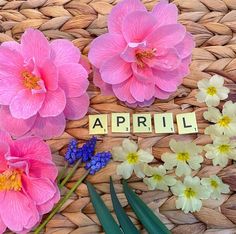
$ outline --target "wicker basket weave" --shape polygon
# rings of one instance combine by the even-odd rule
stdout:
[[[153,164],[160,164],[160,157],[162,153],[168,151],[169,140],[174,137],[179,140],[186,139],[193,140],[201,146],[211,142],[210,138],[202,133],[208,124],[203,118],[202,113],[207,109],[204,105],[197,103],[195,98],[197,81],[204,78],[209,78],[211,74],[217,73],[225,76],[227,85],[231,90],[230,99],[236,101],[236,0],[175,0],[174,3],[178,6],[180,13],[179,19],[195,37],[197,48],[194,50],[190,76],[186,77],[183,84],[169,100],[164,102],[156,101],[151,107],[145,108],[130,109],[113,97],[107,97],[101,96],[98,89],[90,82],[89,93],[91,97],[91,102],[89,113],[133,112],[160,112],[167,111],[175,113],[196,111],[200,134],[192,135],[181,135],[129,134],[110,134],[99,138],[98,150],[107,150],[121,142],[123,138],[128,137],[137,140],[142,147],[152,149],[156,160]],[[65,38],[71,40],[86,55],[89,49],[89,45],[93,38],[106,32],[107,15],[118,1],[110,0],[42,0],[14,1],[0,0],[0,42],[11,40],[18,40],[25,29],[29,27],[38,28],[50,39]],[[235,164],[230,164],[224,169],[212,166],[211,161],[205,159],[202,169],[195,173],[200,177],[216,174],[222,177],[223,181],[230,185],[232,194],[223,196],[220,201],[211,200],[205,201],[201,211],[191,214],[185,214],[175,208],[175,199],[169,192],[155,191],[148,191],[146,186],[136,177],[130,178],[129,183],[143,199],[167,225],[175,234],[199,234],[203,233],[212,234],[230,234],[236,233],[236,188],[236,169]],[[90,234],[101,233],[102,229],[91,204],[85,184],[82,184],[73,196],[47,226],[45,233],[64,234]],[[76,137],[82,143],[89,138],[88,131],[88,116],[81,120],[68,122],[65,133],[59,138],[47,141],[54,155],[54,159],[60,169],[63,165],[63,155],[70,139]],[[109,176],[113,176],[119,199],[135,224],[141,231],[142,227],[128,206],[119,181],[119,177],[114,173],[117,163],[113,162],[95,176],[88,178],[101,193],[103,199],[112,212],[111,199],[109,193]],[[66,188],[71,188],[74,182],[84,172],[81,167]],[[156,4],[157,0],[143,0],[149,10]]]

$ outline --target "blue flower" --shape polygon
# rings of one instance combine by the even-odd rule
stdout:
[[[93,175],[100,170],[106,166],[111,159],[112,155],[110,152],[101,152],[92,157],[90,161],[86,163],[85,168],[86,170],[90,170],[89,173],[89,174]]]
[[[67,151],[65,155],[65,160],[69,162],[68,163],[72,165],[76,160],[77,156],[76,158],[77,148],[78,150],[77,146],[78,142],[76,139],[72,139],[69,144],[68,147]]]

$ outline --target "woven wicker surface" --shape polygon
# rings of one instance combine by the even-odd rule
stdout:
[[[120,134],[110,134],[99,138],[98,150],[107,150],[121,142],[123,138],[128,137],[137,140],[142,147],[151,149],[156,159],[155,165],[160,164],[159,160],[162,153],[168,151],[168,142],[173,137],[179,140],[186,139],[193,140],[202,146],[210,142],[210,138],[202,133],[208,124],[201,115],[207,109],[204,105],[197,103],[195,98],[197,81],[207,77],[214,73],[225,75],[227,86],[231,88],[231,94],[230,99],[236,101],[236,4],[236,0],[175,0],[174,3],[178,6],[180,13],[179,19],[195,37],[197,47],[194,51],[191,67],[191,74],[185,78],[183,85],[178,90],[168,101],[163,102],[157,101],[149,108],[130,109],[112,97],[101,96],[98,89],[91,83],[89,90],[91,101],[89,113],[133,112],[160,112],[167,111],[175,113],[196,111],[199,129],[199,134],[193,135],[176,135],[132,134],[128,135]],[[106,32],[106,25],[107,15],[117,2],[113,0],[42,0],[12,1],[0,0],[0,42],[11,40],[18,40],[26,28],[31,27],[38,28],[50,39],[65,38],[71,40],[86,55],[89,49],[89,45],[93,38]],[[129,183],[143,199],[167,225],[173,232],[181,234],[188,233],[194,234],[207,233],[214,233],[227,234],[236,233],[236,194],[232,191],[236,191],[236,165],[229,165],[225,168],[213,167],[210,160],[205,160],[202,169],[196,173],[199,177],[217,174],[231,186],[232,194],[222,196],[221,201],[209,200],[205,202],[200,212],[189,214],[185,214],[175,208],[175,199],[169,192],[155,191],[147,191],[147,187],[137,178],[133,177]],[[82,184],[74,195],[65,205],[59,214],[47,225],[46,233],[69,234],[91,234],[103,232],[92,207],[85,184]],[[76,137],[82,143],[89,138],[88,131],[88,118],[86,117],[81,120],[68,122],[66,132],[59,138],[48,141],[54,155],[55,161],[60,169],[64,162],[62,157],[71,138]],[[121,202],[138,228],[143,229],[128,206],[119,181],[119,177],[115,173],[116,163],[112,163],[95,176],[89,178],[101,194],[108,207],[112,210],[111,200],[109,193],[109,176],[113,175],[116,185],[116,189]],[[156,4],[157,0],[143,0],[149,10]],[[83,173],[83,169],[79,169],[67,188],[71,187],[76,179]]]

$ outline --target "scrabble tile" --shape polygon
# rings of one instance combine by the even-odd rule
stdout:
[[[129,133],[130,131],[130,114],[128,113],[112,113],[112,132],[115,133]]]
[[[151,133],[152,131],[152,121],[151,114],[133,114],[133,132],[136,133]]]
[[[178,133],[180,134],[184,134],[197,133],[198,131],[198,127],[196,119],[196,115],[195,112],[190,112],[192,113],[185,113],[176,115],[178,129]]]
[[[89,134],[107,134],[108,132],[108,115],[106,114],[102,114],[100,115],[89,115]]]
[[[155,133],[160,133],[158,134],[165,133],[174,133],[175,131],[174,127],[173,114],[171,113],[161,113],[159,114],[154,114],[154,121],[155,129]]]

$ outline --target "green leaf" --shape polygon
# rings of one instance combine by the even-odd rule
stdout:
[[[150,234],[169,234],[171,233],[167,228],[161,221],[153,212],[138,196],[128,185],[126,181],[123,181],[123,188],[128,201],[131,207],[138,218],[148,232]]]
[[[96,214],[105,232],[106,233],[108,234],[112,232],[112,234],[123,234],[120,229],[118,225],[115,221],[110,212],[99,195],[96,191],[94,187],[88,182],[86,182],[89,192],[91,199],[91,201],[96,212]]]
[[[125,234],[139,234],[139,232],[127,215],[121,205],[116,195],[116,194],[113,183],[111,176],[110,178],[110,190],[113,206],[115,212],[122,229]]]

